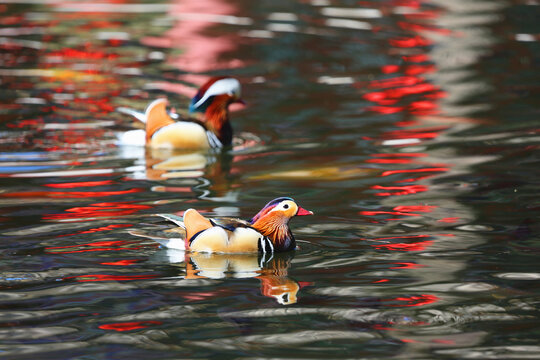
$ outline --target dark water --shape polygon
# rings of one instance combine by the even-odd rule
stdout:
[[[296,358],[511,359],[540,358],[539,177],[540,112],[538,107],[540,46],[539,5],[537,1],[394,0],[380,1],[312,0],[286,1],[204,0],[160,2],[109,1],[103,2],[9,0],[0,4],[0,257],[0,358],[71,359]],[[231,114],[239,143],[233,150],[218,154],[145,153],[144,149],[115,147],[114,132],[130,129],[134,121],[114,110],[121,105],[143,110],[149,101],[164,94],[179,108],[186,106],[195,89],[211,75],[231,74],[241,80],[247,106]],[[134,231],[160,231],[169,227],[152,214],[179,212],[191,206],[212,215],[250,217],[276,196],[292,196],[315,216],[294,219],[291,223],[301,249],[270,259],[242,256],[200,256],[159,249],[151,240],[130,234]]]

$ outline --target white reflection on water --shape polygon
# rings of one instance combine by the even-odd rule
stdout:
[[[502,346],[478,347],[457,349],[437,350],[436,353],[445,356],[457,356],[466,359],[480,359],[478,358],[487,359],[536,359],[540,358],[540,346],[532,345],[516,345]]]

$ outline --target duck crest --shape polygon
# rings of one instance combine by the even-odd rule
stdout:
[[[193,112],[203,104],[199,104],[199,103],[204,96],[204,95],[213,84],[220,80],[222,80],[228,78],[224,76],[220,76],[218,77],[213,77],[201,86],[196,94],[192,99],[190,107],[190,111]]]

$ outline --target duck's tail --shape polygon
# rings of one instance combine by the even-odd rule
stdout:
[[[154,241],[166,248],[177,250],[186,250],[185,244],[185,240],[182,238],[170,238],[151,235],[145,232],[137,230],[132,230],[128,232],[134,236],[143,237]]]
[[[132,116],[133,117],[143,123],[146,123],[146,114],[137,110],[125,107],[118,107],[116,110],[121,113]]]

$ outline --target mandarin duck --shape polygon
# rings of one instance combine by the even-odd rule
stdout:
[[[145,124],[145,129],[128,131],[118,135],[117,145],[127,145],[146,146],[152,148],[179,149],[201,149],[218,148],[231,145],[233,136],[233,130],[229,120],[228,106],[233,103],[244,103],[240,97],[241,93],[241,88],[238,80],[230,77],[213,77],[201,86],[191,101],[189,108],[190,117],[184,118],[175,113],[167,112],[168,101],[162,98],[155,100],[148,105],[144,114],[128,108],[121,107],[116,110],[131,115]]]
[[[194,209],[189,209],[184,213],[183,218],[172,214],[157,214],[160,216],[176,224],[180,227],[174,230],[181,236],[177,238],[155,238],[162,246],[173,249],[209,253],[254,253],[258,252],[267,253],[290,251],[296,249],[296,241],[288,225],[291,218],[297,216],[311,215],[314,213],[299,207],[291,197],[280,197],[269,202],[249,221],[233,218],[206,218]]]

